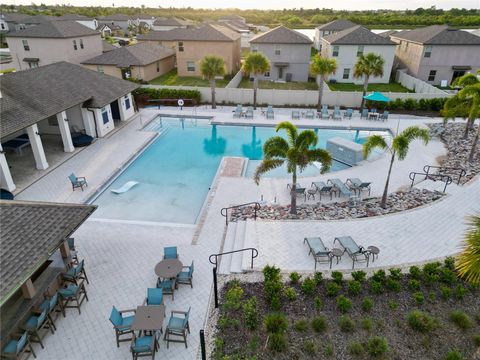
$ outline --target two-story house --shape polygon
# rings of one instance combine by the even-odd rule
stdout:
[[[338,19],[319,26],[315,28],[314,43],[314,47],[319,51],[321,50],[322,42],[322,38],[325,36],[330,35],[349,28],[356,26],[357,24],[345,19]]]
[[[98,27],[98,20],[94,18],[90,18],[86,16],[77,14],[66,14],[55,18],[54,20],[61,21],[75,21],[82,25],[86,26],[91,29],[94,30]]]
[[[308,81],[310,56],[312,42],[308,37],[296,31],[283,26],[279,26],[271,30],[253,37],[250,42],[252,52],[259,52],[265,55],[269,59],[270,65],[270,71],[258,78],[262,80],[287,81]]]
[[[363,84],[363,78],[353,78],[354,67],[360,55],[370,53],[381,55],[384,60],[383,76],[379,77],[371,77],[370,83],[389,83],[391,73],[393,64],[396,44],[389,39],[378,35],[363,26],[358,25],[330,35],[324,36],[322,40],[321,56],[327,58],[335,58],[337,65],[337,70],[335,74],[330,75],[329,80],[333,80],[337,82]]]
[[[240,68],[241,53],[240,40],[240,34],[224,26],[213,24],[205,24],[196,28],[184,28],[174,29],[167,31],[153,31],[145,35],[137,35],[138,41],[145,41],[154,43],[175,49],[176,56],[177,70],[179,76],[201,76],[199,63],[206,55],[214,55],[223,58],[225,63],[225,70],[227,74],[235,74]]]
[[[467,72],[471,72],[475,73],[480,67],[480,37],[474,35],[468,32],[452,28],[446,25],[435,25],[413,30],[400,32],[390,35],[391,39],[397,44],[395,55],[399,67],[407,68],[409,74],[429,83],[433,85],[441,85],[442,81],[449,84],[458,77],[463,75]]]
[[[13,60],[14,67],[18,70],[23,70],[37,67],[61,61],[65,61],[76,64],[93,57],[102,54],[103,47],[100,33],[74,21],[67,20],[65,21],[53,21],[6,34],[6,38]]]
[[[124,32],[128,31],[129,27],[134,25],[134,21],[130,16],[122,14],[113,14],[115,15],[102,16],[98,18],[98,21],[99,25],[104,24],[111,25],[115,25],[121,27]]]
[[[191,21],[173,17],[165,18],[167,17],[160,17],[155,19],[153,23],[153,30],[158,31],[169,31],[169,30],[182,28],[185,29],[194,25]]]

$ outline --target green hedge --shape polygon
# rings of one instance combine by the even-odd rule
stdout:
[[[163,88],[159,89],[153,88],[146,88],[142,87],[137,89],[132,93],[136,96],[148,97],[150,99],[190,99],[194,100],[199,104],[201,100],[201,93],[197,90],[191,90],[169,89]]]
[[[446,103],[447,98],[442,98],[422,99],[418,100],[410,98],[405,99],[397,99],[388,103],[374,102],[367,101],[367,107],[378,108],[376,109],[382,110],[386,109],[391,110],[405,110],[409,111],[413,110],[428,111],[439,111],[443,108],[445,101]]]

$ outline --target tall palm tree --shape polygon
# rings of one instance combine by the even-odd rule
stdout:
[[[391,153],[391,159],[385,186],[381,202],[381,207],[386,209],[386,202],[388,194],[388,188],[392,167],[397,155],[399,160],[403,160],[407,155],[410,143],[415,139],[422,139],[425,145],[429,142],[429,131],[416,126],[412,126],[407,128],[402,132],[393,138],[391,146],[389,147],[384,137],[377,135],[369,136],[363,146],[363,154],[364,158],[367,158],[375,148],[386,149]]]
[[[212,55],[206,55],[202,60],[200,64],[200,69],[203,76],[210,82],[212,101],[212,109],[216,109],[215,92],[216,82],[215,78],[218,76],[223,76],[225,73],[225,66],[224,59],[220,57]]]
[[[305,130],[299,133],[296,127],[288,121],[280,122],[276,127],[276,131],[285,130],[289,139],[287,140],[279,136],[274,136],[265,141],[263,149],[264,153],[264,158],[262,162],[257,168],[255,172],[254,179],[258,186],[261,175],[286,163],[288,173],[292,173],[291,204],[290,214],[296,214],[296,195],[297,169],[301,172],[309,165],[316,161],[322,164],[320,171],[322,174],[330,169],[332,162],[332,157],[330,153],[323,149],[315,148],[319,139],[313,130]]]
[[[364,97],[366,94],[368,87],[369,80],[371,76],[375,77],[379,77],[383,76],[384,64],[384,60],[382,56],[374,53],[367,53],[359,56],[357,61],[354,67],[354,71],[353,75],[356,78],[364,77],[363,92],[361,106],[363,108],[365,101]]]
[[[461,277],[473,284],[480,284],[480,215],[476,215],[469,218],[469,223],[470,227],[465,236],[463,251],[455,258],[455,266]]]
[[[258,52],[252,52],[247,55],[244,61],[242,68],[243,72],[250,75],[254,77],[254,94],[253,103],[254,109],[256,109],[257,97],[258,81],[258,77],[262,74],[267,73],[270,69],[270,65],[268,60],[262,53]]]
[[[463,139],[467,139],[469,131],[471,128],[471,124],[474,120],[469,118],[470,114],[469,109],[471,108],[472,98],[467,98],[461,99],[457,92],[454,96],[447,99],[441,112],[444,118],[444,123],[447,123],[449,119],[454,119],[457,117],[467,119]]]
[[[318,53],[313,58],[310,66],[310,70],[312,74],[316,76],[320,76],[319,92],[318,97],[317,110],[319,111],[321,110],[321,106],[323,94],[323,87],[327,76],[331,74],[336,72],[337,68],[337,64],[335,59],[326,58],[322,58]]]
[[[476,118],[478,118],[480,114],[480,83],[476,83],[478,84],[470,85],[465,87],[459,91],[458,96],[461,99],[471,99],[471,104],[469,110],[469,120],[471,120],[472,129]],[[479,142],[480,132],[480,123],[479,125],[472,146],[469,156],[469,162],[473,162],[473,160],[477,144]]]

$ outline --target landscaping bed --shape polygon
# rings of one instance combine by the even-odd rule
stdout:
[[[276,82],[263,80],[259,80],[258,85],[258,89],[266,89],[289,90],[318,90],[318,86],[316,82]],[[237,88],[244,88],[253,89],[253,81],[251,81],[247,78],[243,78]]]
[[[265,281],[251,283],[234,280],[227,283],[221,290],[221,302],[218,317],[212,316],[216,321],[213,359],[368,359],[372,358],[389,359],[431,360],[435,359],[472,359],[476,351],[480,351],[480,288],[468,285],[458,278],[453,269],[453,258],[445,259],[445,264],[437,263],[427,264],[421,268],[413,266],[407,274],[402,274],[399,269],[378,270],[367,280],[363,271],[352,272],[353,280],[343,281],[341,272],[333,272],[330,280],[322,279],[321,272],[310,276],[291,273],[288,280],[283,281],[279,269],[267,266],[263,271]]]
[[[210,87],[209,81],[200,77],[181,77],[177,75],[176,68],[150,81],[149,83],[153,85],[178,86],[187,86],[206,87]],[[220,88],[224,88],[228,84],[230,80],[222,79],[217,79],[216,82],[216,87]]]
[[[407,93],[410,92],[414,92],[403,86],[401,84],[392,82],[387,84],[372,84],[374,83],[368,85],[368,91],[391,92],[403,92]],[[363,92],[363,85],[359,84],[349,83],[338,83],[340,82],[332,83],[328,82],[328,87],[333,91],[354,91]]]

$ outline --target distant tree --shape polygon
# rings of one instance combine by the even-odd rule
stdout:
[[[212,109],[216,108],[215,94],[216,80],[215,80],[217,76],[223,76],[225,73],[225,63],[223,58],[217,56],[209,55],[204,57],[200,64],[200,69],[203,76],[210,82],[212,102]]]
[[[327,76],[331,74],[336,72],[337,68],[336,59],[323,58],[317,53],[313,58],[310,67],[311,73],[316,76],[320,76],[319,92],[318,95],[317,110],[320,111],[322,102],[324,82],[325,82]]]
[[[374,53],[367,53],[359,56],[357,61],[354,67],[354,77],[357,78],[364,77],[363,92],[361,106],[363,108],[365,101],[364,97],[368,89],[369,80],[371,76],[376,77],[383,76],[384,72],[384,60],[382,56]]]
[[[242,71],[247,74],[254,77],[254,81],[253,88],[254,92],[253,103],[254,109],[256,109],[257,100],[258,78],[261,75],[269,71],[270,69],[270,65],[268,60],[262,53],[258,52],[250,52],[246,57],[242,67]]]

